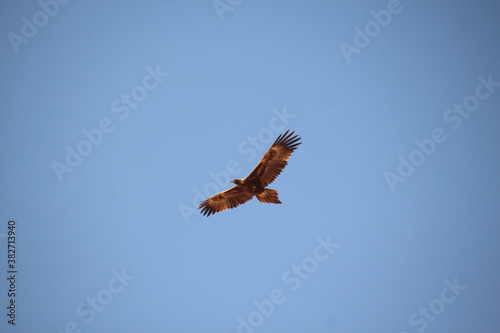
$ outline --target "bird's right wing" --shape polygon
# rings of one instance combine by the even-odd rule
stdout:
[[[236,186],[225,191],[219,193],[210,198],[207,199],[200,204],[199,207],[201,210],[201,214],[208,216],[215,213],[225,211],[223,210],[234,208],[248,201],[252,198],[254,194],[250,193],[240,186]]]

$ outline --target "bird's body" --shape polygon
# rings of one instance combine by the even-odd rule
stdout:
[[[281,204],[276,190],[265,188],[272,183],[285,167],[289,158],[300,143],[300,139],[297,135],[293,136],[294,132],[287,132],[279,136],[254,170],[245,179],[235,179],[231,181],[237,185],[229,189],[217,194],[201,203],[199,207],[201,210],[201,214],[208,216],[217,212],[236,207],[250,200],[255,196],[261,202]]]

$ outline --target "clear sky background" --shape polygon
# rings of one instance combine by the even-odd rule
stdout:
[[[0,199],[0,332],[319,332],[498,332],[500,303],[500,192],[500,3],[496,1],[246,1],[124,1],[120,2],[44,0],[0,3],[1,40]],[[195,207],[207,196],[230,187],[228,179],[246,177],[279,134],[294,129],[304,141],[270,189],[278,189],[282,205],[263,204],[254,199],[243,206],[205,218]],[[7,221],[16,222],[16,326],[8,324]]]

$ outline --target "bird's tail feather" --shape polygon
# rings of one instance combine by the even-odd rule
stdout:
[[[263,189],[265,190],[261,193],[256,195],[257,199],[261,202],[268,203],[281,204],[281,202],[278,198],[278,192],[277,190],[269,189]]]

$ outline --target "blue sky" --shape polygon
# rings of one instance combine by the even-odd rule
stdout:
[[[500,113],[500,4],[495,1],[278,1],[270,2],[241,0],[120,2],[43,0],[0,4],[2,109],[0,121],[1,179],[0,259],[2,270],[0,331],[5,332],[371,332],[498,332],[500,227]],[[271,188],[278,189],[282,205],[263,204],[254,199],[240,207],[204,218],[195,206],[208,195],[230,188],[229,179],[246,177],[279,134],[294,129],[303,141]],[[8,296],[10,286],[7,259],[9,221],[15,221],[15,296]],[[10,301],[15,302],[15,326],[7,322]]]

